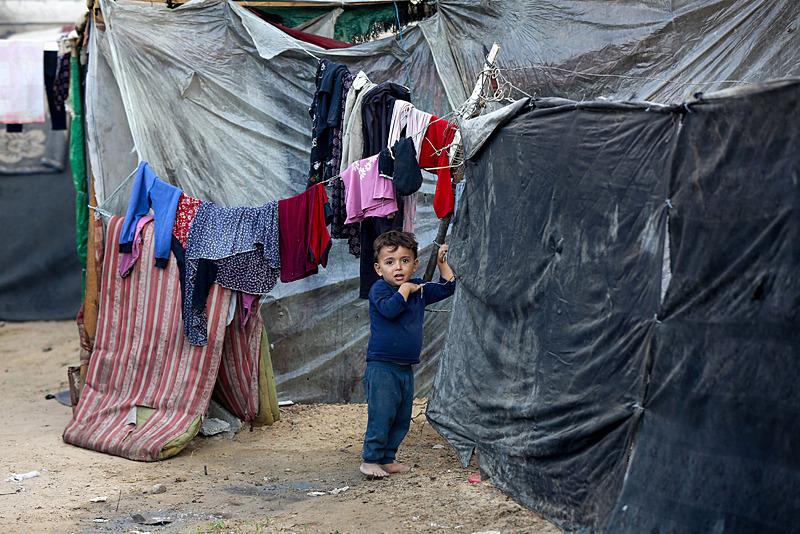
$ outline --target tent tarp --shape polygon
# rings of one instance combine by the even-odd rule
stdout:
[[[789,0],[768,1],[720,0],[709,3],[643,0],[613,4],[582,0],[553,3],[463,0],[439,1],[437,14],[404,32],[403,41],[391,38],[330,52],[297,41],[237,5],[218,0],[198,0],[174,9],[137,2],[102,2],[108,29],[93,32],[87,107],[89,146],[98,200],[117,214],[123,213],[128,187],[107,199],[136,165],[137,154],[151,163],[161,177],[184,188],[189,194],[224,205],[251,205],[301,192],[308,171],[311,124],[308,114],[318,56],[365,70],[375,82],[390,80],[408,83],[416,106],[439,115],[460,105],[471,89],[492,41],[502,44],[498,61],[508,78],[527,92],[579,99],[600,96],[677,101],[695,92],[730,84],[676,84],[663,81],[730,79],[756,81],[798,72],[800,45],[794,26],[800,11],[800,4]],[[338,240],[331,253],[329,268],[314,278],[276,287],[265,308],[276,370],[281,396],[302,401],[345,401],[360,398],[359,371],[362,366],[368,314],[353,294],[359,266]],[[427,180],[418,219],[419,242],[428,246],[435,236],[436,222],[429,207],[433,181]],[[446,314],[429,314],[425,349],[429,369],[435,366]],[[318,313],[318,320],[290,324],[288,318]],[[575,69],[602,73],[611,77],[575,76]],[[418,380],[424,390],[431,383]]]
[[[451,242],[451,259],[461,279],[428,413],[430,421],[454,446],[465,464],[474,450],[493,483],[569,530],[643,532],[792,531],[800,506],[800,471],[794,458],[800,435],[791,422],[800,418],[798,348],[800,241],[800,156],[800,82],[794,81],[726,94],[670,108],[600,102],[584,103],[545,99],[520,109],[516,116],[476,122],[474,127],[493,132],[468,165],[468,180]],[[672,277],[662,303],[662,254],[668,228]],[[484,138],[466,124],[467,139]]]

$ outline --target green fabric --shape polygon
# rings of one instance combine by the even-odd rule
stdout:
[[[87,256],[88,222],[88,198],[85,153],[85,139],[82,98],[80,83],[80,65],[77,57],[73,56],[70,59],[70,81],[69,88],[70,98],[73,114],[70,125],[70,136],[69,155],[73,181],[76,192],[76,243],[77,253],[81,264],[85,269]]]
[[[280,419],[280,415],[277,397],[276,386],[266,329],[264,328],[261,335],[259,365],[259,407],[258,412],[253,421],[253,425],[258,426],[271,425]]]
[[[362,42],[375,33],[376,25],[381,31],[388,26],[396,26],[396,14],[393,4],[387,4],[378,6],[361,6],[350,8],[344,8],[344,12],[337,19],[334,31],[334,39],[345,42]],[[283,26],[294,27],[320,16],[329,12],[331,8],[304,8],[286,7],[282,8],[264,7],[258,7],[259,12],[281,16]]]

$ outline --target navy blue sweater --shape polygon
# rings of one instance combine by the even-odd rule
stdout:
[[[447,282],[441,277],[439,283],[426,283],[421,290],[411,294],[406,302],[395,287],[380,279],[374,283],[369,293],[370,335],[366,361],[386,361],[405,364],[416,364],[420,361],[423,333],[423,322],[425,306],[442,300],[452,295],[455,290],[455,281]],[[411,279],[412,283],[423,284],[422,279]]]

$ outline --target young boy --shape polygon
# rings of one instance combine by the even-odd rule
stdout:
[[[369,294],[370,333],[364,382],[368,408],[368,420],[363,447],[360,470],[365,476],[384,477],[390,474],[407,472],[411,468],[395,461],[397,449],[410,428],[414,388],[413,365],[419,363],[423,336],[423,322],[425,306],[442,300],[454,294],[456,277],[446,260],[447,245],[442,245],[438,252],[438,265],[441,277],[439,283],[426,283],[411,276],[419,266],[417,242],[412,234],[394,230],[381,235],[374,241],[375,261],[374,267],[381,278],[374,283]]]

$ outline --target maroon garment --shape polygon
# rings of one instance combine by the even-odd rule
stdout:
[[[280,280],[285,283],[299,280],[318,272],[318,265],[326,266],[331,243],[331,239],[326,224],[326,206],[328,199],[324,184],[318,184],[291,198],[278,201],[278,213],[281,268]]]
[[[325,49],[338,49],[351,47],[353,44],[332,39],[301,31],[296,29],[290,28],[271,20],[269,16],[251,7],[250,11],[261,19],[271,24],[277,28],[283,31],[288,35],[294,38],[304,42],[310,43]]]
[[[353,44],[332,39],[305,32],[284,26],[275,22],[269,22],[290,36],[301,41],[316,45],[325,49],[338,49],[351,47]]]

